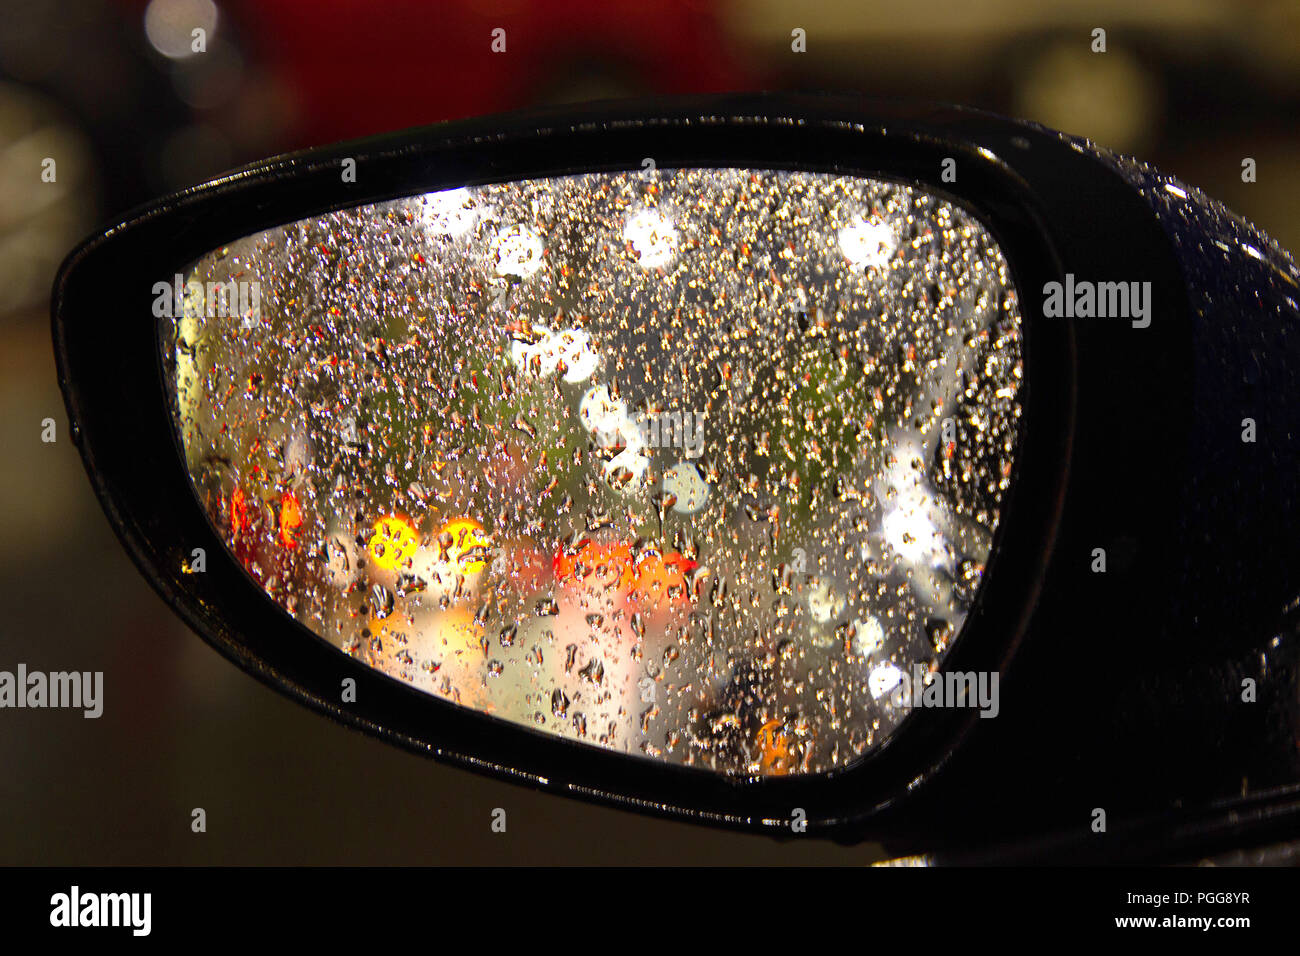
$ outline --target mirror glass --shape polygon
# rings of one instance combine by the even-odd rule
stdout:
[[[976,597],[1012,471],[1021,416],[1022,348],[1017,294],[1003,252],[977,217],[939,195],[882,180],[807,172],[694,168],[571,176],[460,188],[352,208],[260,232],[212,251],[154,288],[162,355],[178,431],[197,495],[232,554],[276,604],[343,653],[435,697],[549,734],[649,759],[746,777],[830,772],[879,747],[909,713],[903,682],[940,666]]]

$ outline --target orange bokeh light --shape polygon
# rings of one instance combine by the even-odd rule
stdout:
[[[280,541],[283,546],[291,549],[296,548],[296,541],[295,532],[303,523],[301,507],[295,494],[291,491],[286,491],[282,497],[280,509],[279,536]]]
[[[625,543],[599,543],[587,542],[575,554],[558,553],[553,562],[554,575],[562,586],[576,587],[591,584],[608,587],[623,597],[639,591],[644,600],[656,601],[662,595],[670,595],[673,601],[690,601],[690,595],[685,575],[697,567],[697,563],[674,551],[663,554],[649,551],[634,559],[629,545]]]

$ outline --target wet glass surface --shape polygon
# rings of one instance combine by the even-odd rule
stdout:
[[[905,674],[938,666],[964,623],[986,564],[1016,452],[1022,372],[1019,307],[1007,264],[994,239],[969,212],[914,188],[862,178],[793,172],[700,169],[569,177],[466,188],[360,207],[265,231],[203,256],[177,282],[183,307],[159,309],[178,427],[197,494],[234,556],[280,606],[343,653],[453,703],[591,745],[733,775],[819,773],[849,764],[886,740],[907,713],[895,692]]]

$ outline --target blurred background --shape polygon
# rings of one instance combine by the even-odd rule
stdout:
[[[56,266],[78,240],[132,206],[240,164],[289,149],[460,117],[584,99],[754,89],[854,91],[956,102],[1038,121],[1145,159],[1220,198],[1295,252],[1300,244],[1300,5],[1293,0],[1106,0],[1101,2],[800,0],[498,0],[219,0],[0,0],[0,495],[1,669],[105,671],[105,716],[85,721],[79,711],[0,710],[0,864],[88,864],[867,863],[881,850],[727,834],[588,806],[447,769],[362,737],[281,698],[224,662],[165,609],[116,543],[67,436],[48,333],[48,295]],[[489,831],[495,807],[508,810],[507,834]],[[207,810],[207,834],[190,832],[194,807]],[[58,442],[41,443],[41,421],[58,422]],[[1256,159],[1257,182],[1242,182],[1243,158]],[[56,182],[41,181],[46,157],[56,158]],[[1106,53],[1091,52],[1096,28],[1106,30]],[[794,29],[806,31],[806,53],[791,50]],[[505,29],[505,53],[490,50],[496,28]],[[205,50],[193,52],[195,28],[204,30]]]

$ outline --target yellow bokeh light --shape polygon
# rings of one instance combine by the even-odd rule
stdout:
[[[469,518],[457,518],[447,523],[440,531],[439,536],[450,534],[451,542],[447,549],[448,558],[466,574],[480,573],[485,569],[487,554],[492,545],[491,539],[479,522]]]
[[[394,570],[414,556],[418,543],[415,531],[408,522],[398,516],[383,516],[374,523],[374,533],[367,544],[367,551],[370,559],[380,568],[387,570]]]

